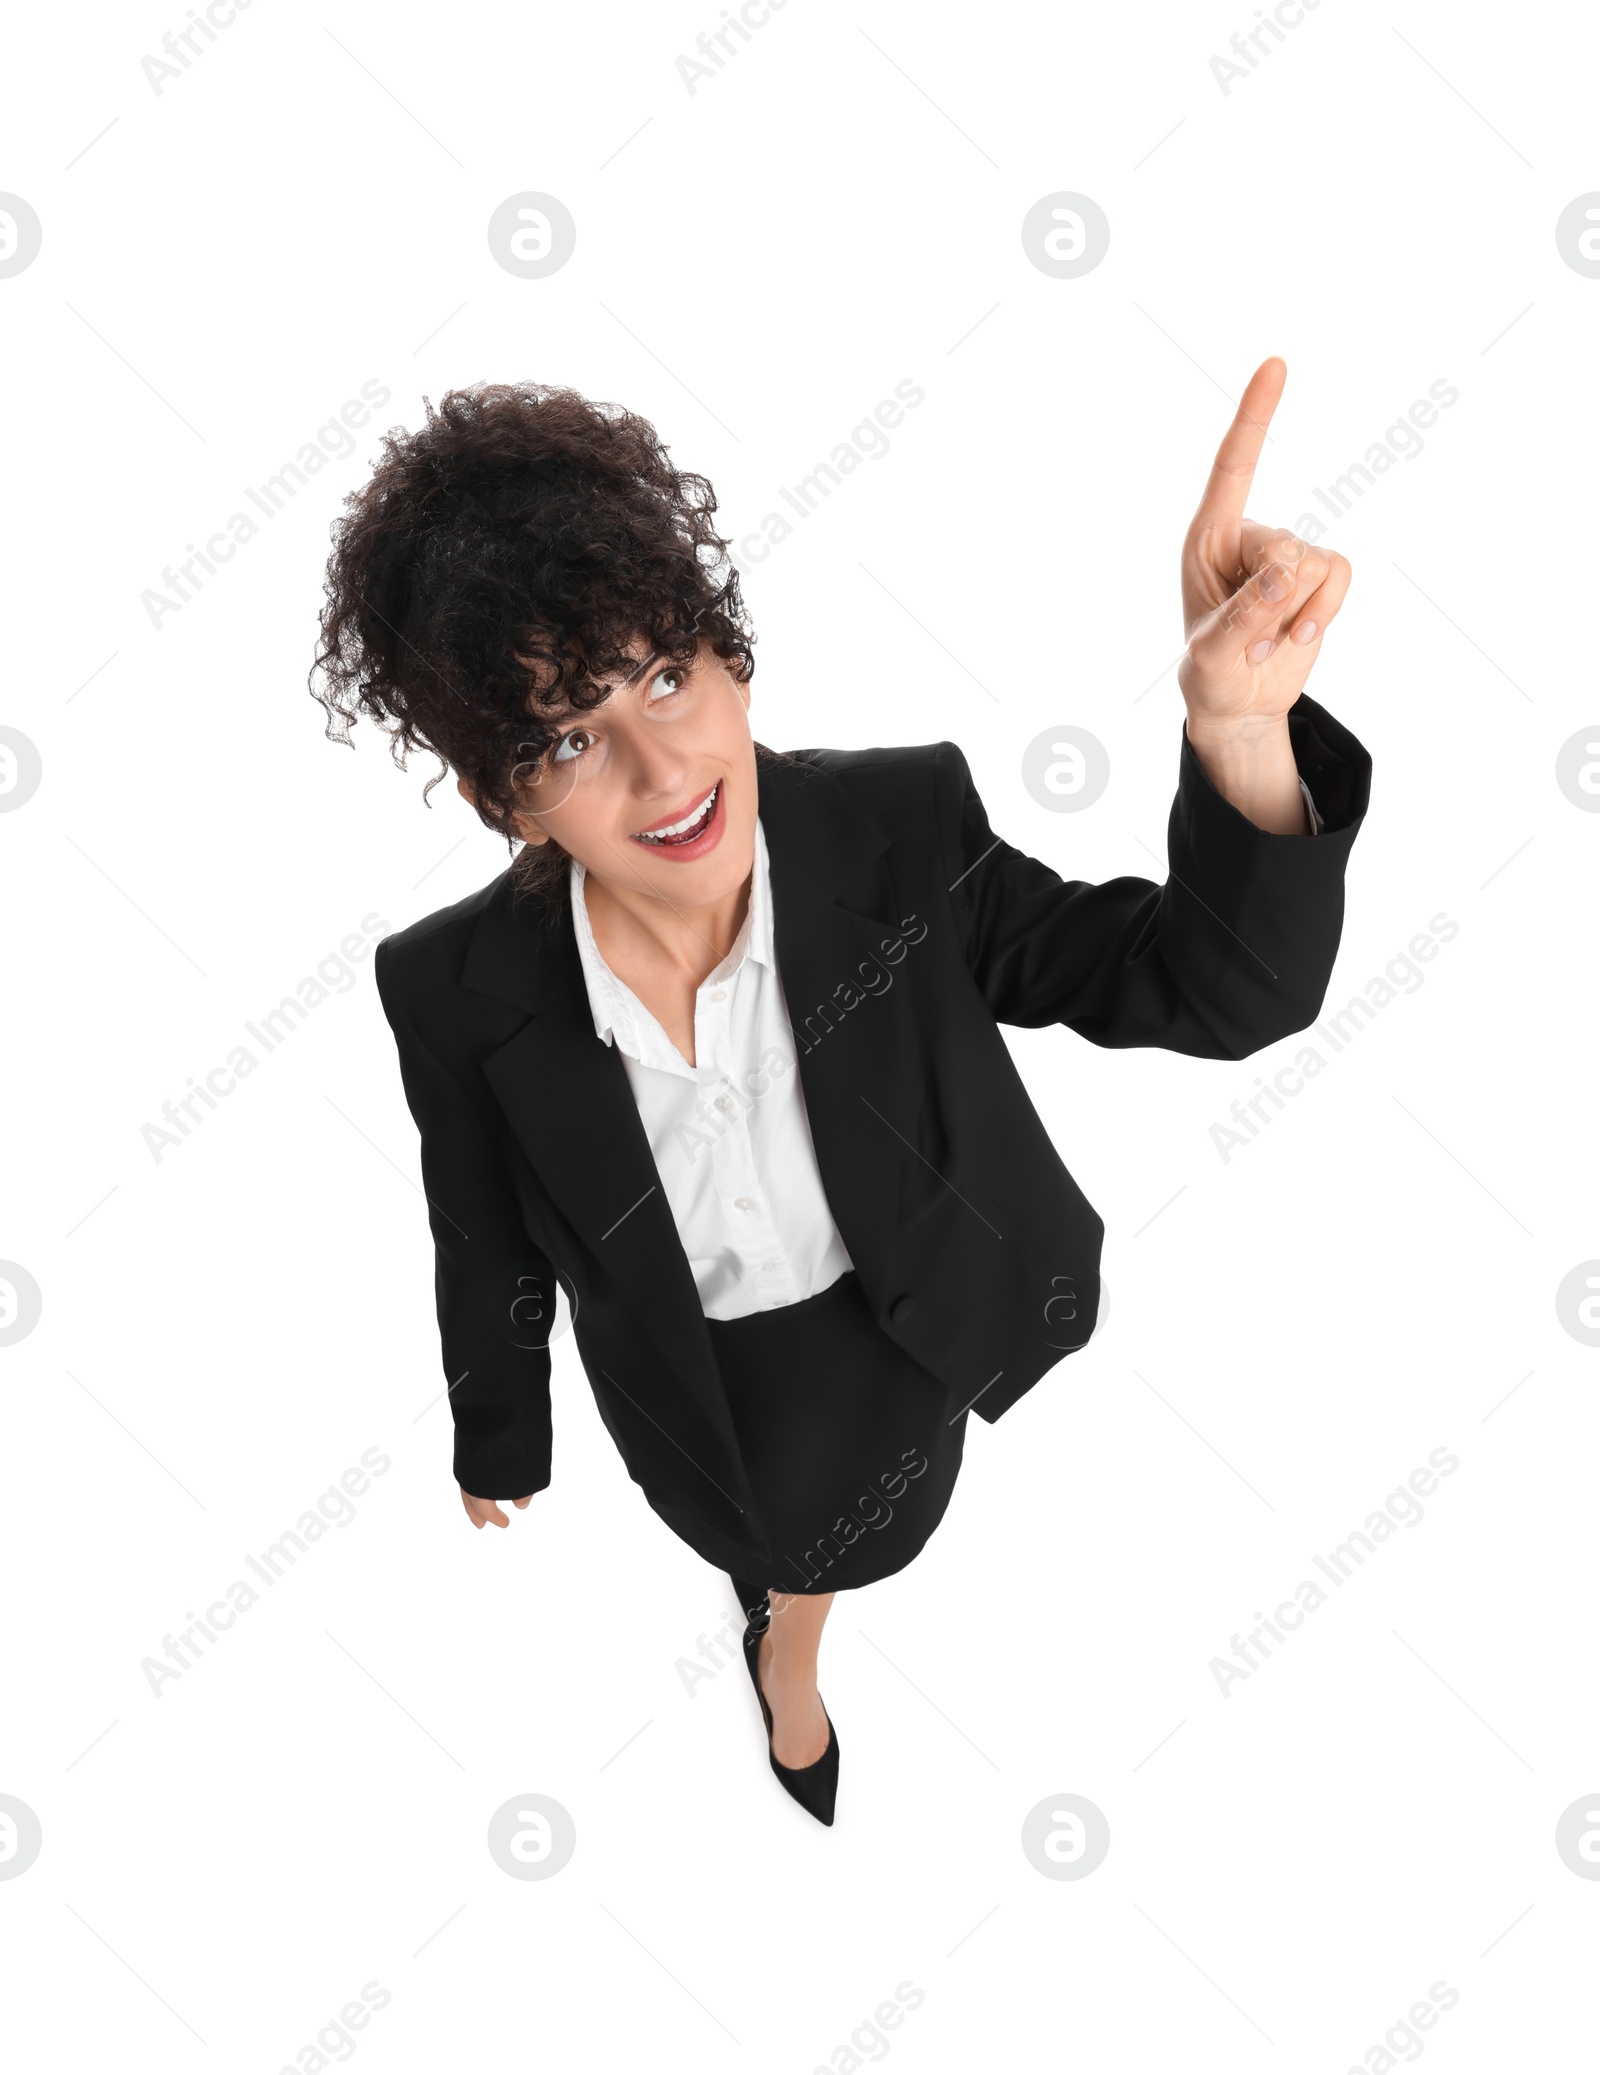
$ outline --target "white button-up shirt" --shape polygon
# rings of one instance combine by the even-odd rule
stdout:
[[[729,954],[699,986],[695,1001],[695,1067],[688,1064],[654,1015],[606,964],[595,941],[584,896],[585,869],[575,858],[568,870],[575,932],[597,1036],[619,1050],[706,1317],[728,1319],[796,1302],[822,1291],[853,1265],[827,1204],[807,1119],[790,1020],[775,959],[768,854],[758,818],[748,913]]]

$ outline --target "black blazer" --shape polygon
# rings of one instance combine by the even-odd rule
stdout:
[[[1177,790],[1169,819],[1167,880],[1068,881],[994,834],[957,745],[803,751],[796,766],[758,755],[759,812],[769,849],[776,955],[796,1041],[801,1087],[827,1199],[877,1321],[946,1387],[952,1416],[968,1406],[993,1423],[1094,1329],[1103,1222],[1076,1185],[1032,1106],[998,1025],[1065,1024],[1093,1043],[1236,1061],[1316,1020],[1341,937],[1345,864],[1368,805],[1371,758],[1357,739],[1305,693],[1288,716],[1295,757],[1325,822],[1315,837],[1261,832],[1218,794],[1182,729]],[[505,1500],[539,1491],[551,1481],[550,1327],[558,1278],[572,1307],[574,1340],[602,1418],[634,1479],[664,1519],[745,1543],[765,1540],[722,1391],[695,1286],[618,1051],[595,1036],[567,900],[552,919],[531,899],[512,909],[509,874],[381,941],[374,968],[416,1126],[436,1257],[436,1305],[455,1424],[454,1477],[471,1494]]]

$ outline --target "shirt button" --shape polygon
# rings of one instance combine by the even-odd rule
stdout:
[[[725,1112],[731,1109],[732,1105],[731,1098],[724,1094],[717,1096],[714,1100],[714,1107]]]
[[[763,1271],[768,1272],[774,1272],[782,1268],[784,1264],[780,1261],[775,1260],[766,1262],[762,1264]]]
[[[722,1003],[726,998],[726,990],[718,987],[707,996],[708,1000],[713,1003]]]
[[[755,1200],[747,1196],[741,1196],[735,1199],[735,1207],[745,1212],[753,1212],[757,1207]]]

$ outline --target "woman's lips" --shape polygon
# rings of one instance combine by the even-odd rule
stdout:
[[[725,781],[717,781],[708,817],[683,836],[655,839],[636,831],[629,839],[653,855],[679,862],[692,861],[707,854],[720,840],[725,824]]]

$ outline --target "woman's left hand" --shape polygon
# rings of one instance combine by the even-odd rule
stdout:
[[[1183,614],[1188,647],[1178,666],[1178,682],[1188,709],[1190,739],[1257,731],[1283,721],[1298,698],[1320,651],[1321,637],[1343,602],[1353,572],[1345,557],[1313,547],[1286,529],[1265,527],[1245,517],[1245,505],[1269,421],[1282,393],[1287,371],[1283,359],[1273,355],[1255,371],[1220,447],[1205,491],[1184,542],[1181,572]]]

